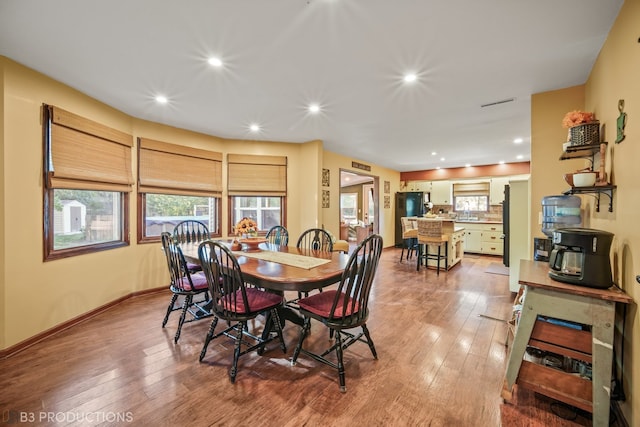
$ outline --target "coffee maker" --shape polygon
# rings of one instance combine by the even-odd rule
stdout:
[[[561,228],[553,231],[552,240],[553,248],[549,257],[549,275],[552,279],[581,286],[604,289],[612,286],[612,278],[610,258],[610,249],[614,234],[605,231],[585,228]]]

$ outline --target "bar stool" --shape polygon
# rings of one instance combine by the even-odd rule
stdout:
[[[417,242],[418,233],[417,226],[417,217],[401,217],[401,223],[402,237],[403,241],[401,254],[400,259],[401,263],[404,255],[405,248],[407,250],[407,254],[406,258],[408,261],[411,257],[414,251],[416,251],[418,243]]]
[[[443,233],[443,221],[439,220],[434,220],[423,218],[417,218],[418,228],[418,235],[417,239],[418,243],[417,271],[419,271],[423,259],[428,268],[428,260],[436,260],[437,264],[437,275],[439,275],[440,267],[440,263],[444,258],[444,267],[446,272],[448,269],[448,236]],[[429,254],[429,246],[437,246],[437,254]],[[442,247],[444,247],[444,254],[442,254]]]

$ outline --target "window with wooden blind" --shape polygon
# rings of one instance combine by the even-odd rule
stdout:
[[[233,234],[233,226],[241,219],[245,217],[251,218],[258,223],[259,234],[264,234],[271,227],[277,225],[286,226],[287,164],[287,158],[283,156],[271,156],[227,154],[228,170],[227,189],[229,197],[229,234]]]
[[[172,232],[176,224],[184,220],[197,220],[204,223],[212,236],[220,236],[220,199],[222,191],[222,153],[200,149],[139,137],[138,142],[138,242],[158,241],[161,233],[165,231]]]
[[[453,193],[454,211],[465,213],[476,212],[487,212],[489,209],[490,182],[473,182],[471,183],[453,183]]]
[[[133,183],[131,161],[133,141],[132,136],[54,106],[43,105],[44,185],[44,261],[129,245],[128,202]]]

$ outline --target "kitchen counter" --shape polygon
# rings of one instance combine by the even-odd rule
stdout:
[[[493,224],[502,224],[501,220],[498,221],[494,220],[467,220],[455,219],[454,221],[457,223],[466,223]]]

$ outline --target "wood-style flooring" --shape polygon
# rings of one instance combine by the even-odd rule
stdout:
[[[178,345],[173,341],[179,313],[173,312],[165,329],[160,327],[170,296],[169,291],[133,297],[96,316],[0,361],[0,407],[4,423],[21,425],[288,426],[500,426],[501,391],[507,356],[505,341],[507,329],[503,320],[509,319],[513,296],[508,289],[508,276],[485,273],[487,266],[498,259],[490,257],[469,257],[453,269],[437,276],[435,270],[415,269],[415,259],[399,263],[400,249],[384,249],[371,297],[369,326],[379,357],[374,360],[366,344],[357,343],[345,351],[347,393],[340,393],[336,371],[301,354],[296,367],[289,364],[300,328],[292,324],[285,325],[286,355],[272,341],[262,357],[254,353],[241,357],[235,385],[230,383],[227,374],[232,356],[232,345],[225,337],[212,341],[203,364],[197,361],[211,319],[185,324]],[[328,344],[328,330],[314,322],[307,343],[315,348]],[[35,422],[19,424],[17,417],[31,417]],[[261,328],[260,320],[250,326]]]

